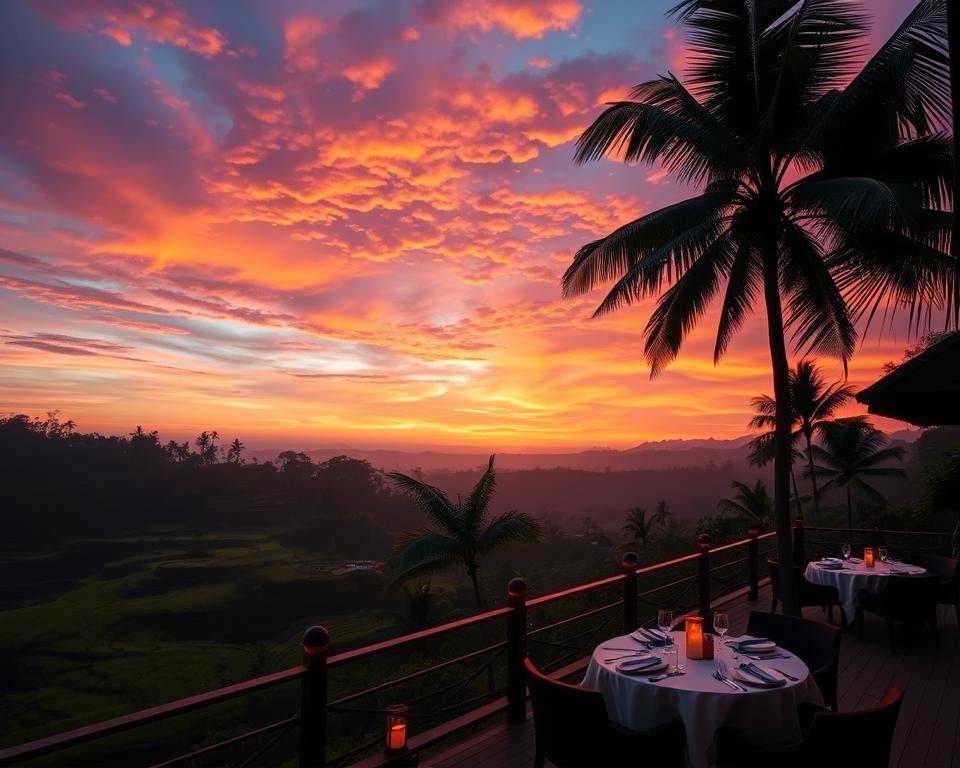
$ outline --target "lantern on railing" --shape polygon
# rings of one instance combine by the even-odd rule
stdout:
[[[386,750],[392,754],[397,754],[405,751],[407,746],[407,720],[408,706],[401,704],[396,704],[387,706],[386,741]]]
[[[873,568],[875,565],[875,555],[873,547],[864,547],[864,564],[866,568]]]
[[[686,617],[685,624],[686,656],[690,659],[700,659],[704,658],[703,651],[703,617],[695,616]]]

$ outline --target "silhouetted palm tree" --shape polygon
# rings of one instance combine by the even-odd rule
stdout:
[[[813,437],[854,394],[853,388],[839,383],[827,385],[819,369],[814,362],[805,360],[799,362],[790,372],[789,379],[792,416],[793,440],[802,438],[805,442],[808,469],[807,473],[811,480],[814,511],[817,526],[822,524],[816,475],[812,470],[813,465],[812,444]],[[765,394],[751,400],[755,415],[750,423],[750,428],[770,430],[751,442],[757,447],[755,455],[763,454],[762,441],[773,442],[775,435],[775,420],[776,404],[774,399]]]
[[[646,547],[652,535],[655,522],[654,517],[648,518],[645,508],[636,507],[628,511],[624,530],[631,537],[628,545],[636,546],[642,549]]]
[[[765,483],[759,479],[752,487],[740,481],[733,481],[732,486],[737,492],[733,498],[720,499],[716,507],[721,513],[733,515],[742,518],[751,525],[756,525],[761,531],[773,524],[773,500],[768,493]]]
[[[388,475],[402,491],[414,499],[430,519],[436,529],[424,529],[406,534],[395,549],[392,565],[397,574],[396,581],[402,581],[416,576],[438,572],[458,563],[463,565],[471,582],[478,609],[484,611],[484,603],[478,580],[479,558],[511,542],[534,542],[540,539],[540,524],[528,514],[510,510],[489,520],[488,506],[496,487],[493,455],[486,470],[467,498],[453,502],[442,490],[410,476],[396,472]]]
[[[842,487],[846,489],[849,528],[853,528],[852,495],[858,495],[882,503],[886,498],[869,483],[869,479],[906,476],[905,470],[899,467],[883,466],[891,461],[901,461],[905,452],[899,447],[888,447],[886,436],[863,417],[853,417],[826,423],[820,429],[821,444],[813,446],[813,454],[817,462],[813,467],[812,471],[826,481],[823,486],[824,492],[831,487]]]
[[[689,89],[672,74],[636,86],[631,100],[611,104],[579,138],[576,160],[581,163],[611,155],[621,160],[655,162],[684,181],[703,186],[703,193],[650,213],[581,248],[563,277],[564,296],[579,295],[615,280],[596,315],[661,294],[645,329],[645,354],[654,377],[677,355],[684,339],[715,300],[721,301],[714,360],[718,362],[749,313],[759,304],[765,312],[776,402],[774,495],[785,610],[796,614],[789,508],[791,428],[787,334],[797,348],[850,358],[856,341],[855,319],[872,316],[878,305],[909,306],[916,320],[930,306],[947,305],[956,323],[956,261],[946,253],[951,227],[952,142],[945,132],[950,120],[945,0],[923,0],[857,74],[866,18],[857,7],[839,0],[767,0],[682,0],[672,11],[690,29]]]
[[[655,507],[652,517],[653,522],[661,528],[664,528],[669,520],[673,515],[667,504],[666,500],[660,500]]]

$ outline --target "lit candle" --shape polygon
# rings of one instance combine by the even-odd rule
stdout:
[[[864,563],[865,567],[869,568],[873,568],[875,564],[874,557],[874,549],[871,547],[865,547],[864,552]]]
[[[704,657],[703,650],[703,621],[702,617],[687,617],[685,623],[686,653],[687,657],[691,659],[701,659]]]
[[[391,705],[387,707],[387,721],[386,744],[387,751],[393,753],[405,751],[407,742],[406,723],[407,707],[404,705]]]

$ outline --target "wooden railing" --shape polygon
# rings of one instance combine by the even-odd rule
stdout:
[[[775,534],[750,531],[746,539],[713,548],[708,536],[700,536],[695,552],[674,559],[641,567],[635,553],[624,554],[617,575],[530,599],[523,579],[513,579],[508,586],[506,606],[431,628],[331,655],[329,634],[323,627],[313,626],[303,634],[301,664],[286,670],[1,750],[0,765],[20,763],[227,701],[299,681],[299,713],[159,762],[155,767],[187,764],[198,758],[252,740],[266,741],[240,765],[250,765],[296,729],[298,733],[297,753],[300,767],[345,764],[361,758],[363,766],[380,766],[399,762],[376,747],[382,736],[332,758],[328,754],[328,721],[332,713],[379,715],[380,709],[352,709],[347,706],[444,670],[449,672],[486,659],[466,680],[439,690],[462,692],[485,671],[493,682],[493,663],[506,652],[504,687],[488,686],[487,692],[421,716],[425,722],[449,714],[451,719],[413,734],[408,741],[410,753],[420,751],[493,715],[505,713],[509,722],[524,722],[527,710],[523,660],[531,643],[559,655],[545,666],[561,677],[583,668],[591,646],[582,642],[598,632],[617,634],[604,625],[619,608],[624,633],[643,623],[641,605],[650,610],[662,604],[653,599],[656,594],[668,593],[668,605],[680,614],[697,611],[709,621],[712,605],[721,594],[741,594],[755,600],[759,591],[761,557],[774,550],[761,550],[762,543],[772,544]],[[474,650],[392,678],[384,668],[383,681],[331,700],[327,674],[334,670],[471,629],[479,629],[484,639],[499,622],[506,639],[486,642]],[[614,590],[618,598],[558,620],[551,613],[559,603],[597,594]],[[600,623],[566,638],[553,638],[554,633],[578,626],[589,619]],[[640,591],[641,581],[656,582],[672,570],[691,571]],[[794,531],[795,544],[802,559],[804,543],[801,523]],[[535,613],[546,615],[541,626],[534,627],[529,618]],[[745,567],[744,578],[721,575]]]

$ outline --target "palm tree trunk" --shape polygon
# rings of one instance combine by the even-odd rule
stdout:
[[[854,526],[853,524],[854,522],[853,515],[851,494],[849,485],[848,483],[846,490],[847,499],[848,515],[848,524],[850,529],[852,530]]]
[[[775,247],[768,247],[764,257],[763,271],[764,287],[775,401],[774,512],[782,597],[785,614],[799,616],[797,584],[794,574],[793,548],[789,498],[792,444],[791,437],[792,419],[789,382],[789,366],[785,347],[782,308],[779,292],[778,267]]]
[[[814,464],[812,456],[812,444],[810,438],[805,435],[807,450],[808,463],[812,487],[812,491],[814,504],[815,519],[818,527],[822,525],[820,505],[819,502],[819,491],[814,470]]]
[[[467,572],[471,581],[479,614],[485,612],[484,603],[478,580],[476,567],[468,567]],[[492,665],[487,667],[486,674],[488,691],[492,694],[495,690],[495,685],[494,674]],[[481,626],[481,635],[485,646],[491,645],[491,640],[489,624],[485,622]]]

